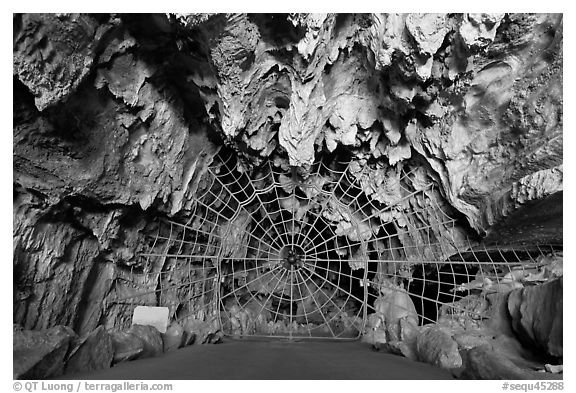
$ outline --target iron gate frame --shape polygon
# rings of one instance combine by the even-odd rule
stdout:
[[[418,316],[420,324],[434,321],[424,315],[424,300],[434,302],[436,306],[436,320],[443,307],[465,313],[471,312],[456,304],[474,290],[482,287],[490,277],[495,278],[494,286],[509,285],[506,277],[516,271],[521,270],[522,274],[531,269],[539,266],[538,258],[545,255],[552,254],[563,247],[556,245],[537,245],[530,247],[523,245],[508,246],[488,245],[472,241],[468,238],[462,239],[456,239],[453,232],[442,241],[435,243],[430,241],[431,230],[435,225],[439,230],[441,226],[449,225],[453,230],[456,225],[457,220],[447,214],[439,205],[433,206],[425,206],[420,210],[400,211],[400,216],[404,219],[406,227],[413,226],[407,229],[404,234],[408,233],[412,230],[419,232],[424,230],[430,242],[420,246],[408,245],[402,242],[396,251],[404,253],[405,259],[374,259],[368,255],[369,245],[372,245],[372,251],[377,250],[373,243],[386,238],[391,245],[393,239],[397,240],[402,232],[397,225],[397,233],[390,235],[383,225],[377,232],[371,233],[368,239],[362,238],[362,224],[367,221],[370,229],[370,220],[377,216],[380,217],[384,211],[390,211],[405,201],[410,201],[420,195],[424,201],[434,201],[426,195],[435,191],[435,182],[431,179],[425,184],[421,184],[413,189],[406,188],[402,184],[402,180],[409,178],[418,168],[401,172],[398,181],[399,186],[404,195],[399,199],[380,209],[372,210],[370,216],[363,215],[362,220],[358,220],[353,213],[365,211],[366,206],[373,209],[376,205],[373,199],[367,198],[367,202],[361,205],[358,198],[365,192],[358,184],[358,179],[348,173],[350,167],[349,162],[340,162],[336,164],[344,167],[337,180],[331,182],[332,188],[328,191],[323,189],[325,184],[309,183],[300,180],[296,169],[292,168],[288,171],[276,170],[268,160],[266,164],[268,172],[263,177],[253,179],[247,176],[245,172],[239,173],[236,168],[230,168],[227,164],[234,159],[230,156],[224,160],[219,153],[214,158],[214,162],[209,165],[204,176],[211,179],[211,183],[195,198],[191,218],[184,224],[172,220],[164,219],[159,222],[158,232],[154,238],[154,243],[150,248],[150,252],[141,253],[142,257],[147,258],[147,264],[150,265],[150,258],[162,258],[161,271],[145,274],[157,274],[160,289],[149,290],[139,294],[133,295],[115,300],[119,304],[128,299],[132,299],[153,293],[174,290],[189,286],[189,290],[194,294],[193,285],[199,282],[203,282],[203,289],[208,281],[212,281],[212,285],[208,292],[215,291],[212,295],[215,299],[207,303],[213,307],[219,324],[223,329],[230,320],[230,314],[226,310],[225,300],[233,293],[237,301],[236,305],[241,304],[236,294],[241,288],[248,289],[248,284],[239,287],[231,293],[225,293],[222,283],[231,275],[224,270],[224,266],[229,262],[232,267],[232,285],[234,281],[234,263],[244,263],[244,273],[246,273],[246,261],[256,262],[264,258],[258,258],[258,254],[250,258],[246,257],[240,258],[227,256],[224,245],[228,236],[232,236],[234,227],[230,224],[222,233],[220,227],[235,222],[240,215],[241,210],[245,211],[256,226],[260,226],[263,238],[266,234],[266,230],[262,226],[264,216],[272,222],[272,227],[282,242],[275,247],[268,243],[268,250],[272,249],[275,253],[267,252],[267,262],[276,262],[274,268],[263,273],[261,277],[272,272],[276,269],[284,269],[281,279],[286,272],[290,271],[290,321],[287,332],[283,331],[278,334],[266,334],[250,331],[243,331],[239,334],[228,331],[224,331],[228,335],[246,337],[268,337],[294,339],[328,339],[355,340],[359,338],[365,333],[370,309],[374,312],[379,311],[369,304],[370,286],[374,287],[383,284],[375,279],[383,272],[380,266],[389,265],[400,266],[400,270],[395,268],[394,272],[401,271],[402,266],[422,265],[423,272],[428,265],[435,267],[438,276],[437,281],[432,281],[438,284],[438,293],[435,299],[425,297],[423,288],[420,295],[415,294],[410,291],[410,284],[414,278],[409,280],[406,288],[396,288],[391,290],[408,294],[421,300],[421,312]],[[284,218],[280,221],[284,228],[286,233],[279,233],[274,220],[270,218],[270,214],[282,214],[281,199],[279,195],[279,189],[285,189],[286,184],[282,184],[281,176],[288,178],[287,174],[291,174],[290,181],[292,188],[291,195],[282,198],[293,198],[298,201],[296,190],[306,188],[312,189],[318,194],[309,197],[310,201],[322,193],[324,199],[313,223],[310,227],[313,228],[319,218],[324,219],[322,215],[329,204],[344,211],[349,208],[355,203],[359,204],[348,217],[350,226],[358,237],[357,241],[351,241],[355,245],[359,244],[359,249],[362,253],[360,259],[341,259],[337,261],[340,266],[338,272],[328,268],[323,269],[339,275],[351,280],[358,277],[342,274],[342,265],[347,264],[354,271],[350,262],[361,264],[355,269],[363,269],[361,281],[363,289],[361,299],[322,277],[324,284],[332,285],[335,291],[342,290],[349,296],[338,312],[342,312],[351,296],[361,304],[356,317],[361,314],[359,325],[356,330],[356,334],[352,336],[344,336],[334,333],[329,322],[335,318],[327,320],[321,311],[326,302],[319,308],[314,295],[310,296],[317,307],[325,323],[318,326],[329,328],[330,334],[326,335],[313,335],[310,328],[307,335],[292,331],[292,320],[299,315],[293,313],[294,295],[293,275],[303,267],[315,275],[314,270],[308,269],[305,264],[307,260],[318,262],[319,251],[311,254],[307,251],[317,249],[319,244],[315,242],[315,238],[309,240],[310,228],[304,237],[307,242],[305,246],[295,240],[295,203],[292,204],[292,209],[289,213],[292,226],[289,237]],[[163,271],[163,267],[171,258],[176,260],[185,258],[188,271],[188,282],[174,288],[162,288],[162,275],[168,273]],[[464,289],[465,295],[457,295],[456,275],[464,275],[468,278],[474,276],[468,272],[468,266],[471,266],[470,270],[477,269],[475,275],[481,286],[477,288],[469,287]],[[294,269],[294,264],[288,263],[286,255],[282,256],[282,251],[289,247],[293,251],[295,246],[299,247],[304,254],[302,264],[298,269]],[[407,217],[413,217],[424,211],[432,211],[437,222],[419,227],[415,226]],[[199,218],[212,224],[210,231],[202,234],[209,237],[205,245],[197,241],[198,235],[202,230],[196,225],[194,220]],[[202,199],[210,194],[216,200],[220,200],[226,208],[233,211],[232,215],[227,215],[211,206]],[[277,195],[274,202],[278,205],[279,211],[267,211],[265,205],[272,202],[264,202],[260,197],[272,191]],[[452,297],[452,302],[439,302],[440,288],[442,284],[454,284],[454,289],[451,294],[442,293]],[[348,204],[342,202],[343,198],[336,197],[335,191],[339,186],[344,196],[352,187],[356,187],[358,192]],[[439,279],[441,271],[439,265],[449,265],[452,272],[452,281],[443,282]],[[257,223],[255,218],[249,210],[253,203],[258,204],[265,212]],[[185,244],[192,244],[194,250],[197,246],[204,247],[205,254],[190,254],[185,252]],[[334,234],[328,239],[321,239],[323,245],[332,240],[337,241],[339,236],[329,223],[326,227]],[[191,269],[200,270],[204,276],[204,280],[195,281],[191,279]],[[260,248],[262,238],[257,240],[257,249],[249,242],[243,245],[247,251],[250,247],[258,253],[264,250]],[[322,162],[316,163],[316,175],[320,174],[320,169],[337,172]],[[269,174],[273,178],[270,184],[259,189],[255,185],[259,182],[263,182]],[[218,237],[220,243],[213,252],[208,252],[211,246],[210,242],[212,237]],[[168,225],[170,229],[168,236],[161,236],[161,225]],[[231,208],[223,198],[235,199],[236,208]],[[465,273],[453,272],[456,265],[464,267]],[[192,314],[178,317],[176,310],[174,312],[176,320],[188,319]],[[218,194],[214,194],[213,187],[215,182],[219,183],[220,190]],[[208,209],[216,217],[214,221],[208,220]],[[155,251],[159,240],[166,241],[164,245],[160,244],[161,251]],[[280,279],[266,301],[270,300],[278,286]],[[376,263],[376,270],[370,270],[368,263]],[[393,280],[402,280],[401,275],[392,274]],[[254,227],[251,232],[245,230],[247,236],[252,240]],[[394,247],[390,247],[384,251],[394,255]],[[409,248],[413,248],[412,259],[407,256]],[[493,260],[491,255],[501,255],[501,260]],[[204,209],[203,216],[197,214],[199,207]],[[202,269],[193,262],[202,260]],[[206,272],[214,270],[214,275],[206,277]],[[232,181],[227,184],[225,180],[226,176],[232,177]],[[426,279],[424,275],[421,281],[424,289],[426,283]],[[179,228],[181,234],[175,235],[174,227]],[[287,235],[288,242],[283,242],[282,235]],[[187,235],[193,234],[195,241],[191,241]],[[255,299],[255,295],[248,291],[251,300]],[[345,179],[348,185],[345,190],[342,185]],[[242,186],[240,191],[232,189],[238,185]],[[459,261],[450,261],[449,258],[458,257]],[[276,311],[275,322],[278,317],[279,303]],[[308,317],[304,308],[304,317],[308,323]],[[175,246],[179,246],[176,252],[170,250]],[[228,195],[222,196],[222,190],[227,191]],[[349,236],[347,232],[344,236],[347,243]],[[391,221],[396,225],[398,218]],[[205,296],[205,288],[200,293]],[[482,319],[482,314],[474,316]],[[306,222],[297,222],[303,226]],[[484,300],[487,294],[482,292]],[[251,186],[251,193],[246,192]],[[368,279],[370,274],[373,274],[372,279]],[[240,180],[243,176],[244,186]],[[243,199],[237,197],[242,193]],[[260,313],[265,309],[263,304]],[[382,237],[377,235],[383,231]],[[269,258],[273,254],[277,258]],[[493,276],[492,272],[500,272]],[[235,247],[239,244],[230,243]],[[224,167],[225,173],[220,172]],[[315,247],[307,248],[311,244]],[[131,268],[131,275],[135,274]],[[306,285],[302,275],[302,282]],[[379,289],[376,294],[381,295]],[[157,303],[161,303],[161,296]],[[188,303],[192,303],[191,296]],[[321,236],[319,231],[316,237]],[[307,192],[302,192],[308,197]],[[540,247],[546,247],[545,251]],[[472,284],[472,280],[466,284]],[[301,238],[300,233],[297,240]],[[517,254],[522,253],[522,257]],[[467,253],[468,257],[463,256]]]

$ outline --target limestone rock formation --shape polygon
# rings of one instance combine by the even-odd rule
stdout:
[[[89,74],[93,63],[96,59],[98,46],[103,35],[112,28],[112,24],[101,24],[95,19],[87,15],[26,14],[24,15],[15,15],[14,22],[16,28],[14,40],[14,73],[18,75],[19,80],[26,85],[34,95],[37,108],[41,110],[65,100],[70,94],[74,92]]]
[[[78,342],[71,352],[66,363],[66,373],[71,374],[94,371],[110,367],[114,356],[114,350],[112,338],[103,326],[100,326]]]
[[[462,366],[462,359],[459,352],[457,343],[452,338],[452,337],[437,327],[431,327],[419,334],[416,341],[416,349],[417,355],[419,360],[447,369],[458,368]]]
[[[112,332],[111,335],[113,343],[114,351],[113,363],[116,364],[121,362],[133,360],[141,357],[144,352],[144,342],[137,334],[126,332]]]
[[[217,321],[204,321],[193,318],[187,318],[183,324],[184,333],[187,338],[186,341],[195,345],[214,343],[218,343],[222,338],[222,333],[217,325]]]
[[[563,278],[561,277],[542,285],[524,288],[511,292],[508,298],[508,310],[510,314],[513,330],[522,342],[528,347],[552,357],[561,359],[563,355]]]
[[[56,326],[44,331],[35,331],[18,329],[14,329],[13,342],[13,365],[14,363],[13,375],[14,379],[41,379],[60,376],[64,371],[66,357],[76,335],[70,328],[63,326]]]
[[[167,352],[175,350],[183,346],[184,335],[184,331],[183,327],[179,324],[176,323],[169,326],[166,332],[162,335],[163,341],[163,348],[164,352]]]
[[[530,379],[534,380],[549,379],[561,379],[561,375],[548,373],[544,373],[520,367],[500,352],[496,350],[489,344],[485,344],[474,348],[467,352],[465,358],[464,370],[461,377],[468,379],[486,379],[521,380]]]
[[[127,332],[133,334],[137,337],[143,342],[143,350],[140,357],[153,357],[161,355],[163,352],[163,342],[161,334],[156,328],[151,326],[145,325],[133,325]]]

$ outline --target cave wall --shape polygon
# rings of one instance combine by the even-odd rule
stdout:
[[[421,167],[439,188],[431,197],[466,217],[461,230],[473,236],[508,234],[520,220],[530,221],[534,204],[562,198],[562,14],[253,14],[134,15],[14,14],[13,81],[14,261],[14,322],[36,330],[64,323],[83,334],[101,323],[110,327],[127,322],[122,308],[106,303],[118,293],[125,293],[129,284],[141,289],[155,289],[159,282],[152,277],[127,284],[126,274],[133,268],[155,273],[173,261],[162,260],[149,264],[136,256],[147,248],[156,217],[188,218],[205,167],[223,144],[239,155],[239,169],[249,172],[267,159],[284,168],[295,164],[304,172],[322,154],[345,152],[358,168],[357,176],[375,200],[384,199],[402,167]],[[557,218],[541,234],[548,241],[563,241]],[[186,277],[171,277],[177,284]]]

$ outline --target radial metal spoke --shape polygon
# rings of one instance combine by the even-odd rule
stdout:
[[[279,266],[276,267],[266,272],[259,276],[256,276],[256,278],[239,287],[235,289],[223,296],[221,297],[224,298],[228,297],[233,294],[234,294],[241,289],[247,288],[251,283],[253,283],[266,276],[270,273],[275,271],[275,270],[279,269]]]
[[[268,302],[271,301],[273,294],[276,290],[283,278],[287,271],[283,269],[282,268],[282,272],[280,278],[277,279],[274,289],[270,292],[268,297],[265,302],[262,303],[262,306],[257,315],[261,314],[265,307]],[[265,309],[272,312],[272,310],[267,308]]]
[[[317,308],[318,312],[322,317],[325,323],[333,337],[337,336],[332,329],[331,325],[330,327],[330,323],[335,317],[334,315],[330,320],[326,320],[326,318],[323,312],[322,311],[322,307],[330,300],[335,307],[337,307],[337,306],[329,297],[328,300],[321,306],[319,306],[315,296],[311,294],[310,298],[311,297],[313,301]],[[312,280],[309,280],[319,289],[316,293],[322,289]],[[306,288],[308,289],[307,285]]]

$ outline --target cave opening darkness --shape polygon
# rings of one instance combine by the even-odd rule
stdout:
[[[236,154],[223,148],[214,158],[200,181],[191,216],[184,222],[159,218],[149,249],[141,258],[164,258],[154,297],[148,292],[131,294],[122,304],[168,306],[174,320],[193,318],[214,321],[228,336],[251,337],[357,339],[373,328],[370,315],[415,316],[421,326],[446,317],[467,325],[485,318],[482,302],[499,293],[498,286],[515,284],[509,280],[515,271],[528,269],[526,263],[537,264],[544,255],[558,251],[554,246],[510,247],[489,246],[467,236],[472,233],[466,222],[444,202],[435,185],[435,180],[417,164],[406,165],[379,186],[385,190],[385,195],[370,194],[360,166],[345,156],[334,154],[324,157],[306,169],[277,165],[270,161],[250,171],[238,169]],[[470,307],[470,295],[476,295],[476,304]],[[172,274],[179,269],[186,274]]]

